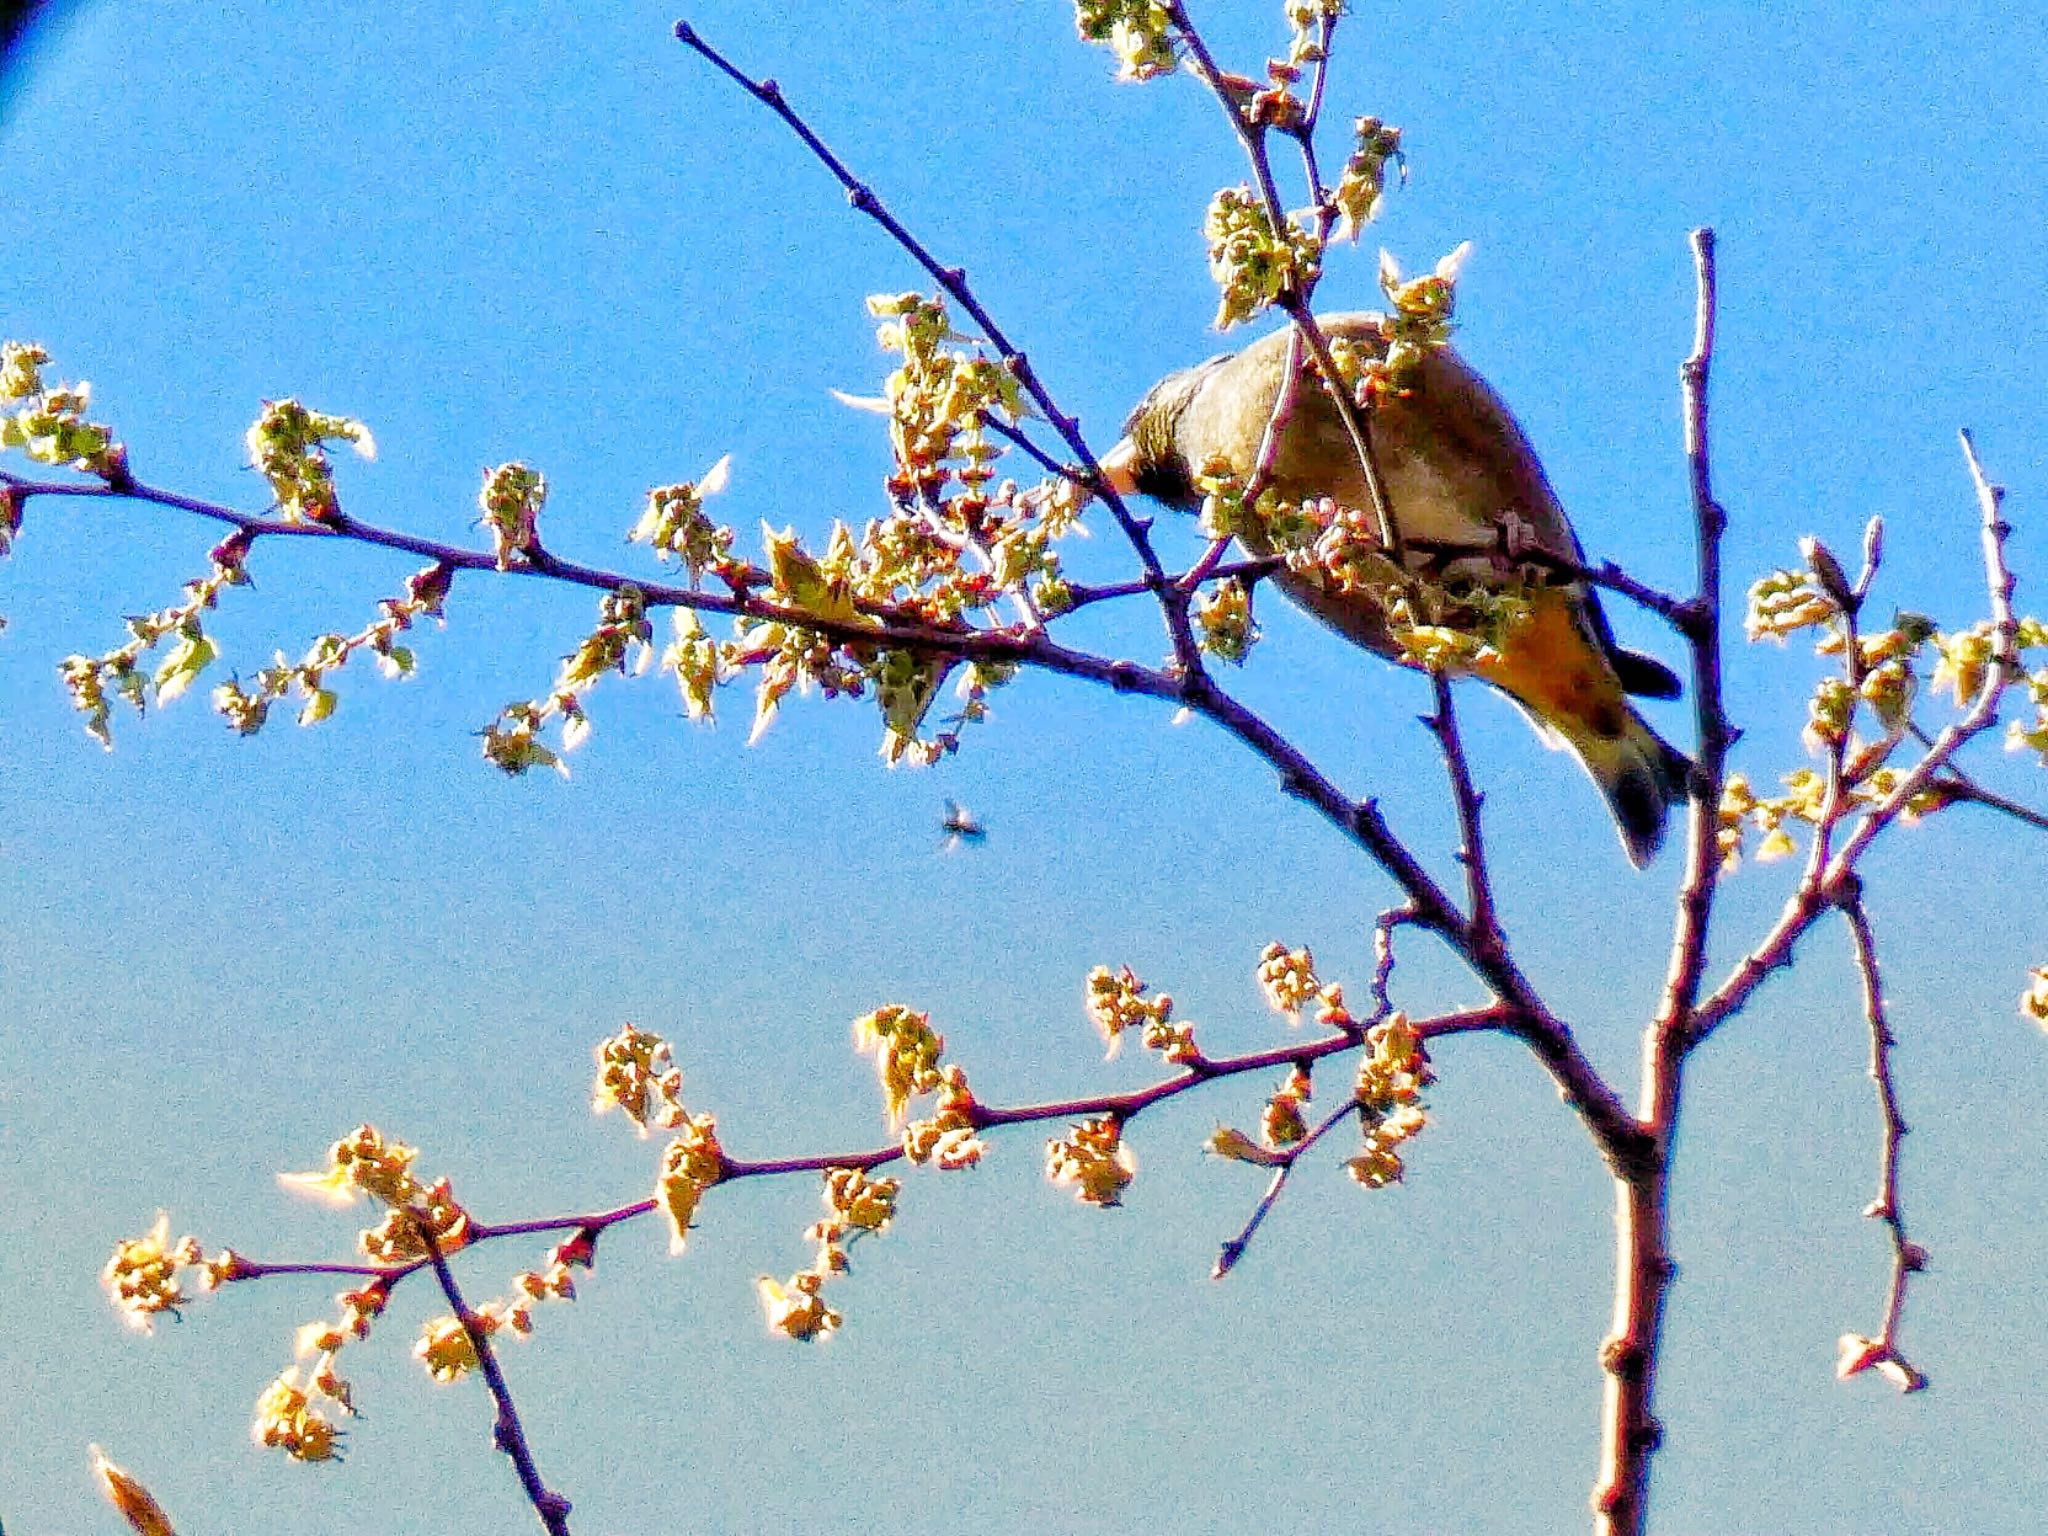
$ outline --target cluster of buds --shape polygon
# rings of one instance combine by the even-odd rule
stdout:
[[[329,1412],[328,1399],[295,1368],[281,1373],[259,1397],[250,1435],[258,1445],[283,1451],[294,1459],[308,1463],[339,1459],[343,1432]]]
[[[1261,634],[1253,617],[1250,588],[1240,578],[1232,577],[1198,594],[1190,606],[1189,615],[1196,629],[1202,651],[1231,664],[1242,664]]]
[[[1499,662],[1516,632],[1532,621],[1533,605],[1527,588],[1515,582],[1498,587],[1459,578],[1448,584],[1417,578],[1387,597],[1385,604],[1389,636],[1406,664],[1437,674],[1477,671]]]
[[[352,1417],[357,1413],[352,1385],[338,1372],[338,1354],[349,1342],[368,1338],[374,1322],[388,1304],[392,1279],[373,1276],[361,1285],[338,1294],[339,1317],[305,1324],[295,1336],[295,1353],[301,1362],[280,1374],[259,1400],[252,1434],[259,1444],[284,1450],[298,1460],[325,1460],[336,1454],[339,1441],[329,1411]]]
[[[204,613],[216,607],[225,589],[249,582],[244,566],[252,541],[251,535],[237,530],[213,549],[209,574],[185,584],[184,601],[153,613],[127,618],[128,642],[98,657],[75,654],[61,662],[61,676],[75,708],[84,716],[87,732],[111,750],[111,711],[114,698],[124,699],[140,714],[151,701],[164,705],[182,694],[219,654],[204,627]],[[143,659],[168,642],[168,648],[154,669],[144,669]]]
[[[1291,1024],[1298,1024],[1302,1010],[1313,1006],[1315,1023],[1331,1029],[1351,1030],[1357,1023],[1345,1004],[1342,984],[1322,982],[1316,973],[1312,953],[1308,948],[1290,949],[1274,941],[1261,950],[1255,978],[1270,1008],[1286,1016]]]
[[[2048,1031],[2048,965],[2033,968],[2028,974],[2028,987],[2020,999],[2019,1010],[2021,1015]]]
[[[912,1097],[937,1091],[942,1087],[941,1060],[944,1049],[944,1038],[930,1026],[929,1015],[892,1003],[854,1020],[853,1029],[855,1050],[863,1055],[873,1054],[889,1121],[893,1127],[901,1124]]]
[[[1172,9],[1164,0],[1075,0],[1077,32],[1084,41],[1106,44],[1118,59],[1118,81],[1141,81],[1173,72],[1176,66]]]
[[[288,1187],[345,1205],[364,1193],[388,1209],[380,1224],[359,1233],[359,1247],[372,1261],[389,1264],[408,1262],[427,1255],[426,1232],[441,1250],[452,1251],[467,1243],[470,1217],[453,1196],[450,1181],[444,1177],[428,1185],[412,1172],[418,1149],[384,1137],[374,1126],[364,1124],[330,1146],[328,1167],[322,1172],[284,1175],[279,1181]]]
[[[246,1274],[245,1260],[228,1248],[208,1259],[196,1238],[189,1235],[170,1241],[168,1215],[160,1212],[154,1226],[143,1236],[119,1240],[102,1276],[110,1298],[126,1323],[142,1332],[152,1332],[155,1318],[166,1314],[176,1318],[188,1298],[184,1285],[184,1272],[192,1271],[202,1289],[209,1291]]]
[[[1305,1110],[1312,1097],[1312,1077],[1307,1067],[1297,1065],[1269,1098],[1261,1116],[1261,1137],[1268,1147],[1281,1150],[1301,1142],[1307,1134]]]
[[[687,1116],[680,1097],[683,1081],[681,1069],[675,1065],[670,1045],[664,1038],[627,1023],[614,1035],[601,1041],[595,1049],[597,1075],[593,1091],[593,1113],[602,1114],[618,1108],[633,1122],[643,1137],[653,1128],[674,1129]]]
[[[819,631],[795,622],[741,620],[737,624],[735,641],[724,652],[724,664],[730,671],[757,668],[756,711],[749,742],[760,739],[789,693],[819,688],[827,698],[862,694],[867,678],[858,660],[842,652],[840,643]],[[858,552],[845,525],[835,523],[823,558],[808,553],[793,529],[778,532],[763,525],[770,579],[769,598],[779,606],[846,625],[873,627],[856,606],[852,582]]]
[[[515,460],[486,471],[478,498],[480,511],[479,524],[490,531],[498,570],[509,571],[515,557],[529,557],[539,548],[538,521],[547,496],[547,482],[543,474]]]
[[[1364,1187],[1377,1190],[1399,1181],[1405,1170],[1399,1146],[1419,1133],[1428,1122],[1420,1092],[1432,1079],[1423,1042],[1404,1015],[1397,1011],[1366,1034],[1367,1053],[1361,1062],[1355,1092],[1363,1135],[1363,1150],[1344,1165],[1350,1177]]]
[[[657,1180],[656,1199],[670,1229],[670,1253],[679,1254],[684,1250],[695,1213],[705,1192],[725,1177],[727,1163],[717,1136],[715,1116],[706,1113],[684,1116],[664,1152]]]
[[[1147,997],[1148,987],[1127,965],[1113,972],[1107,966],[1097,966],[1088,974],[1085,984],[1085,1011],[1106,1040],[1108,1058],[1119,1052],[1125,1030],[1139,1029],[1145,1048],[1161,1051],[1170,1061],[1193,1052],[1192,1027],[1172,1024],[1174,1000],[1167,992]]]
[[[1811,569],[1779,569],[1757,580],[1749,589],[1745,617],[1745,633],[1752,643],[1766,638],[1781,642],[1788,636],[1808,628],[1835,625],[1842,610]]]
[[[42,346],[10,341],[0,344],[0,418],[0,450],[19,449],[37,463],[89,473],[117,486],[125,481],[128,473],[126,449],[113,439],[111,427],[88,420],[91,392],[89,383],[47,386],[41,372],[51,359]],[[11,529],[0,534],[0,553],[4,553]]]
[[[629,583],[601,597],[598,624],[562,662],[554,687],[546,696],[506,705],[481,735],[483,757],[506,773],[516,777],[536,767],[550,767],[567,777],[566,756],[587,741],[591,727],[582,699],[602,678],[613,673],[644,672],[655,661],[652,626],[641,589]],[[562,721],[558,748],[543,742],[540,732],[554,719]]]
[[[651,489],[643,516],[629,533],[629,541],[650,543],[659,559],[680,558],[688,570],[692,586],[700,582],[705,570],[719,571],[728,566],[736,534],[731,527],[714,523],[703,510],[705,501],[724,490],[730,480],[730,455],[720,458],[699,481],[678,483]]]
[[[1349,389],[1360,406],[1370,411],[1383,401],[1413,394],[1421,367],[1428,356],[1448,345],[1453,329],[1457,280],[1472,247],[1467,241],[1439,260],[1431,272],[1407,278],[1393,256],[1382,250],[1377,278],[1390,307],[1377,341],[1362,343],[1354,338],[1340,338],[1330,346],[1340,383]],[[1369,157],[1383,146],[1363,146],[1361,152]]]
[[[820,1244],[818,1267],[823,1272],[842,1273],[850,1266],[845,1251],[858,1239],[884,1231],[895,1217],[902,1182],[894,1177],[872,1178],[862,1169],[844,1167],[825,1169],[822,1197],[828,1214],[806,1231],[806,1239]]]
[[[346,440],[364,459],[375,457],[375,444],[368,428],[362,421],[309,409],[294,398],[266,402],[245,438],[250,464],[267,480],[278,508],[290,519],[331,523],[341,514],[326,445]]]
[[[1270,1008],[1296,1021],[1301,1010],[1318,997],[1323,987],[1315,971],[1312,953],[1307,947],[1289,949],[1276,941],[1268,944],[1260,954],[1257,970],[1257,982]]]
[[[902,1144],[907,1159],[918,1165],[931,1164],[945,1172],[978,1165],[986,1151],[986,1144],[979,1136],[978,1104],[969,1086],[964,1069],[955,1063],[940,1066],[931,1116],[907,1121],[903,1127]]]
[[[1008,599],[1033,626],[1072,602],[1053,543],[1077,530],[1087,494],[1063,476],[1026,490],[994,476],[1003,449],[988,432],[990,422],[1020,420],[1027,410],[1018,373],[959,338],[939,298],[908,293],[870,298],[882,344],[900,357],[879,400],[843,399],[889,416],[893,467],[886,487],[896,510],[858,534],[835,522],[821,551],[812,552],[795,531],[764,528],[765,570],[731,560],[731,530],[709,522],[701,503],[725,483],[723,461],[699,483],[658,489],[634,534],[691,564],[693,578],[710,569],[750,603],[729,642],[713,641],[694,617],[677,615],[675,639],[662,654],[693,720],[712,716],[716,689],[745,674],[756,678],[753,740],[771,724],[789,695],[817,690],[828,698],[873,696],[883,720],[883,758],[924,765],[958,749],[960,728],[986,718],[989,694],[1016,674],[1008,663],[965,663],[940,651],[887,646],[879,633],[886,621],[971,633],[970,616]],[[925,728],[945,682],[957,672],[960,706],[936,732]]]
[[[1236,473],[1228,457],[1213,454],[1196,467],[1195,484],[1204,497],[1198,517],[1199,530],[1210,539],[1237,539],[1253,551],[1292,554],[1311,545],[1323,527],[1310,509],[1289,505],[1272,487],[1264,487],[1255,498],[1247,495],[1247,485]]]
[[[1135,1176],[1136,1158],[1122,1140],[1122,1121],[1114,1115],[1076,1123],[1067,1137],[1048,1142],[1047,1176],[1054,1184],[1070,1186],[1081,1202],[1103,1207],[1120,1205],[1122,1193]]]
[[[1348,0],[1285,0],[1284,13],[1291,35],[1289,52],[1285,64],[1295,70],[1306,64],[1321,60],[1326,55],[1319,35],[1320,24],[1336,21],[1347,9]]]
[[[1869,707],[1887,734],[1902,734],[1909,724],[1911,707],[1918,690],[1918,678],[1912,666],[1934,634],[1932,626],[1918,616],[1901,615],[1892,627],[1869,635],[1857,635],[1855,665],[1848,669],[1859,702]],[[1849,640],[1844,629],[1832,629],[1816,645],[1820,655],[1846,655]]]
[[[1211,274],[1220,289],[1220,304],[1213,324],[1221,330],[1251,319],[1280,300],[1309,293],[1320,275],[1322,247],[1314,231],[1288,216],[1277,229],[1262,199],[1247,185],[1219,189],[1212,200],[1203,223]]]
[[[895,468],[889,487],[893,501],[943,503],[954,480],[968,496],[980,498],[993,480],[1001,448],[989,440],[985,423],[997,417],[1014,423],[1026,413],[1018,377],[1003,362],[961,345],[942,300],[913,292],[869,297],[868,310],[880,323],[876,332],[883,349],[899,354],[902,360],[883,385]],[[971,509],[961,509],[953,520],[971,516]]]
[[[825,1169],[823,1197],[827,1215],[807,1230],[806,1239],[820,1244],[818,1255],[812,1267],[798,1272],[785,1282],[763,1274],[755,1285],[771,1330],[798,1342],[813,1342],[834,1333],[843,1323],[843,1315],[826,1304],[823,1293],[826,1280],[849,1271],[848,1248],[860,1238],[884,1231],[894,1219],[901,1181],[893,1178],[873,1179],[862,1169],[844,1167]]]
[[[660,669],[675,676],[688,719],[709,723],[715,716],[715,690],[731,678],[725,647],[709,635],[693,610],[679,607],[672,611],[673,638],[660,656]]]
[[[770,1329],[798,1342],[813,1342],[829,1336],[841,1326],[844,1316],[825,1303],[822,1293],[826,1277],[814,1269],[796,1272],[786,1283],[765,1275],[758,1277],[756,1286]]]
[[[1405,179],[1406,169],[1401,130],[1386,124],[1376,117],[1364,116],[1354,121],[1354,148],[1328,198],[1337,215],[1334,237],[1356,242],[1365,226],[1377,217],[1383,205],[1389,167],[1394,166]]]
[[[1411,580],[1387,552],[1376,518],[1369,510],[1343,507],[1328,498],[1320,498],[1301,509],[1314,528],[1311,538],[1289,551],[1289,569],[1329,591],[1372,594],[1382,607],[1391,603]]]
[[[329,673],[341,670],[358,653],[372,656],[381,675],[392,680],[410,677],[417,667],[414,652],[399,640],[421,616],[439,618],[453,577],[452,568],[439,563],[421,570],[408,579],[405,596],[379,600],[379,617],[352,635],[330,633],[318,637],[296,664],[278,651],[272,665],[259,671],[248,687],[236,676],[212,690],[212,706],[239,735],[253,735],[264,727],[273,704],[293,694],[301,701],[297,721],[302,727],[318,724],[334,714],[340,696],[325,683]]]
[[[1808,718],[1801,737],[1811,752],[1822,754],[1846,747],[1858,701],[1858,694],[1845,678],[1824,676],[1817,684],[1808,704]]]
[[[1796,824],[1817,825],[1827,812],[1826,775],[1811,769],[1799,769],[1782,777],[1783,796],[1757,796],[1746,775],[1732,773],[1724,786],[1717,836],[1724,869],[1731,870],[1740,862],[1746,827],[1764,834],[1755,852],[1759,862],[1769,862],[1792,855],[1799,846],[1790,829]],[[1908,778],[1907,772],[1894,766],[1880,765],[1863,769],[1840,783],[1837,814],[1891,803]],[[1942,783],[1925,781],[1897,808],[1901,821],[1911,824],[1951,803],[1952,796]]]

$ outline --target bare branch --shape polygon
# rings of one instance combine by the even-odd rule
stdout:
[[[1687,837],[1687,860],[1680,890],[1670,966],[1653,1028],[1652,1055],[1666,1054],[1655,1040],[1692,1034],[1691,1014],[1704,970],[1714,896],[1722,861],[1719,839],[1719,807],[1732,732],[1723,701],[1721,640],[1721,546],[1728,519],[1712,492],[1709,435],[1709,385],[1715,338],[1718,294],[1714,231],[1701,227],[1692,236],[1698,296],[1693,350],[1681,367],[1684,437],[1697,542],[1697,589],[1686,611],[1686,628],[1692,651],[1697,753]],[[1658,1124],[1658,1110],[1675,1113],[1646,1078],[1645,1119]]]
[[[1703,971],[1712,905],[1720,864],[1718,809],[1730,733],[1722,698],[1720,641],[1721,545],[1727,517],[1712,495],[1709,454],[1708,387],[1714,350],[1717,298],[1714,233],[1701,227],[1692,236],[1697,292],[1694,346],[1681,368],[1685,441],[1697,533],[1698,589],[1686,612],[1686,632],[1692,648],[1699,761],[1691,796],[1686,869],[1681,881],[1671,963],[1662,999],[1646,1035],[1638,1109],[1653,1151],[1617,1177],[1616,1272],[1613,1324],[1603,1347],[1602,1454],[1593,1498],[1598,1536],[1641,1536],[1646,1529],[1650,1462],[1663,1433],[1652,1406],[1664,1311],[1675,1269],[1668,1243],[1670,1153],[1678,1114],[1692,1009]]]
[[[1855,1372],[1874,1367],[1907,1392],[1925,1387],[1927,1379],[1905,1359],[1898,1342],[1910,1276],[1925,1268],[1926,1250],[1908,1238],[1899,1191],[1900,1146],[1909,1129],[1901,1114],[1890,1058],[1896,1040],[1889,1026],[1874,938],[1866,910],[1860,898],[1845,902],[1840,909],[1852,938],[1870,1036],[1869,1075],[1876,1089],[1881,1125],[1877,1196],[1863,1214],[1886,1224],[1893,1256],[1880,1327],[1873,1339],[1855,1341],[1865,1347],[1856,1361],[1845,1356],[1850,1341],[1846,1340],[1844,1366]]]
[[[568,1516],[571,1506],[566,1498],[548,1488],[538,1472],[513,1400],[487,1333],[465,1303],[452,1270],[433,1231],[433,1223],[428,1216],[415,1211],[413,1225],[422,1242],[442,1290],[467,1337],[497,1409],[493,1433],[494,1444],[512,1461],[524,1491],[548,1536],[569,1536]]]
[[[1211,1272],[1211,1279],[1221,1279],[1231,1272],[1242,1258],[1251,1240],[1277,1202],[1299,1160],[1334,1127],[1357,1111],[1358,1105],[1355,1096],[1334,1110],[1298,1143],[1274,1155],[1274,1171],[1267,1188],[1238,1235],[1223,1244]]]
[[[1505,938],[1499,924],[1485,854],[1480,822],[1483,798],[1474,785],[1454,713],[1450,679],[1440,672],[1431,672],[1435,709],[1423,721],[1437,741],[1447,769],[1460,830],[1458,860],[1466,872],[1468,922],[1473,944],[1488,951],[1504,948]]]

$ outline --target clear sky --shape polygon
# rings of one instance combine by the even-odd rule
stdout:
[[[885,1000],[929,1008],[985,1098],[1003,1103],[1146,1080],[1137,1051],[1105,1067],[1079,1001],[1091,965],[1131,963],[1227,1047],[1279,1040],[1251,979],[1267,939],[1303,943],[1361,991],[1386,882],[1217,732],[1074,684],[1027,678],[942,769],[887,772],[870,710],[801,702],[749,750],[742,697],[715,731],[690,727],[659,679],[600,686],[574,779],[503,780],[472,738],[505,700],[537,694],[591,618],[588,596],[466,581],[404,686],[350,673],[329,724],[234,740],[196,694],[92,744],[56,683],[57,660],[119,643],[122,615],[171,602],[218,532],[129,506],[37,501],[0,593],[0,1517],[11,1536],[113,1529],[84,1475],[91,1440],[150,1481],[187,1531],[495,1533],[529,1526],[476,1384],[432,1388],[406,1355],[429,1294],[409,1288],[350,1367],[365,1407],[344,1468],[301,1468],[247,1444],[249,1408],[331,1288],[278,1280],[208,1299],[148,1340],[121,1330],[96,1281],[110,1244],[169,1208],[175,1228],[267,1258],[343,1256],[355,1226],[274,1186],[363,1118],[409,1139],[489,1219],[605,1207],[647,1188],[658,1149],[586,1114],[590,1044],[630,1018],[675,1040],[690,1100],[743,1156],[867,1147],[886,1135],[847,1021]],[[372,424],[381,457],[340,467],[344,501],[365,519],[463,541],[481,467],[518,456],[547,471],[555,549],[653,571],[623,540],[646,490],[734,455],[726,516],[817,531],[882,510],[878,424],[831,401],[882,376],[862,297],[917,278],[776,124],[673,41],[674,4],[175,8],[106,1],[45,37],[0,115],[0,334],[42,340],[121,430],[145,479],[258,509],[239,445],[260,399],[289,393]],[[975,1174],[913,1178],[899,1223],[835,1289],[845,1333],[810,1350],[765,1335],[750,1280],[808,1261],[809,1180],[715,1192],[684,1259],[649,1225],[612,1233],[580,1297],[507,1358],[544,1473],[575,1500],[577,1531],[1552,1532],[1583,1527],[1609,1298],[1611,1198],[1598,1161],[1531,1061],[1504,1041],[1447,1042],[1409,1184],[1373,1197],[1310,1165],[1230,1281],[1205,1278],[1260,1182],[1196,1152],[1215,1122],[1252,1123],[1265,1085],[1242,1080],[1139,1122],[1140,1177],[1122,1211],[1085,1211],[1041,1180],[1042,1133],[1008,1134]],[[1589,549],[1669,585],[1691,570],[1675,375],[1692,326],[1688,228],[1720,229],[1724,305],[1714,422],[1737,586],[1817,531],[1847,553],[1874,512],[1890,526],[1884,600],[1965,621],[1982,611],[1974,510],[1953,434],[1967,423],[2011,497],[2023,608],[2046,587],[2048,26],[2032,8],[1984,3],[1361,6],[1334,77],[1333,117],[1371,111],[1405,127],[1415,174],[1364,246],[1333,261],[1325,303],[1370,304],[1376,243],[1417,267],[1470,238],[1460,344],[1515,406]],[[1906,1334],[1932,1392],[1831,1379],[1835,1336],[1874,1324],[1886,1256],[1869,1200],[1877,1136],[1843,941],[1831,930],[1695,1063],[1685,1124],[1654,1512],[1664,1533],[2032,1532],[2048,1495],[2037,1426],[2048,1355],[2040,1127],[2048,1048],[2013,1012],[2026,966],[2048,960],[2040,839],[1961,816],[1904,839],[1870,868],[1900,1035],[1912,1231],[1932,1251]],[[776,8],[703,0],[690,19],[788,94],[945,258],[959,261],[1099,447],[1152,379],[1218,348],[1198,229],[1211,190],[1243,174],[1214,106],[1186,79],[1119,88],[1061,5],[901,0]],[[1628,1075],[1659,978],[1676,859],[1631,873],[1586,782],[1491,698],[1467,706],[1512,935],[1597,1062]],[[1273,607],[1241,689],[1446,871],[1452,826],[1417,713],[1425,690]],[[232,667],[365,623],[411,562],[266,545],[216,624]],[[1737,650],[1731,696],[1753,777],[1796,767],[1807,658]],[[1253,66],[1279,38],[1278,4],[1212,0],[1198,8],[1226,60]],[[1782,901],[1787,870],[1746,868],[1726,901],[1725,963]],[[1401,977],[1417,1012],[1477,1000],[1475,985],[1419,953]],[[936,821],[952,795],[988,820],[986,845],[941,856]],[[479,1295],[539,1256],[504,1245],[465,1260]],[[1157,632],[1136,618],[1101,639],[1150,661]],[[1617,613],[1626,635],[1676,660],[1669,637]],[[2000,759],[1993,778],[2039,797],[2040,776]]]

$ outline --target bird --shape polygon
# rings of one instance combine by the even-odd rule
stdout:
[[[1540,550],[1583,565],[1580,545],[1529,441],[1504,402],[1475,370],[1447,346],[1426,351],[1402,391],[1379,399],[1368,417],[1373,454],[1397,534],[1403,543],[1471,548],[1455,569],[1502,582],[1500,551]],[[1586,582],[1551,578],[1530,587],[1528,617],[1503,633],[1492,655],[1468,669],[1517,704],[1547,744],[1571,751],[1606,799],[1629,861],[1642,869],[1662,844],[1669,812],[1686,794],[1692,765],[1630,706],[1627,695],[1676,699],[1683,686],[1661,661],[1619,647],[1593,590]],[[1148,392],[1126,420],[1121,441],[1100,462],[1104,479],[1122,495],[1142,494],[1180,511],[1198,511],[1204,498],[1196,482],[1204,464],[1219,456],[1242,482],[1251,480],[1288,365],[1290,332],[1286,329],[1168,376]],[[1278,433],[1267,484],[1296,506],[1326,498],[1343,508],[1370,510],[1373,504],[1356,449],[1331,398],[1312,372],[1305,372]],[[1307,575],[1282,568],[1272,578],[1287,598],[1346,639],[1381,656],[1402,659],[1381,604],[1368,592],[1325,589]],[[1329,340],[1345,339],[1369,357],[1386,354],[1390,322],[1378,313],[1352,312],[1317,317]],[[1254,556],[1273,552],[1250,535],[1240,538]]]

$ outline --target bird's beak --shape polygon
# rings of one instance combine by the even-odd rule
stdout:
[[[1121,496],[1137,495],[1137,471],[1138,449],[1132,438],[1125,437],[1099,462],[1106,482]]]

